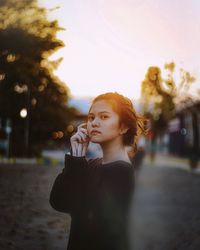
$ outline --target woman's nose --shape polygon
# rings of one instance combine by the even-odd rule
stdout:
[[[92,122],[92,126],[99,126],[99,122],[98,118],[95,118]]]

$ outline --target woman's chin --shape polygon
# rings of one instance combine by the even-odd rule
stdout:
[[[90,137],[90,142],[95,143],[100,143],[102,141],[100,139],[92,137],[91,139]]]

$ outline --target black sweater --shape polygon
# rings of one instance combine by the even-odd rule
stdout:
[[[116,161],[111,163],[103,164],[101,163],[102,159],[96,159],[87,161],[84,157],[77,157],[66,155],[65,158],[65,167],[62,172],[57,177],[53,185],[50,196],[50,203],[53,208],[61,212],[68,213],[72,216],[71,225],[70,236],[67,250],[126,250],[130,249],[129,245],[128,226],[131,204],[134,188],[134,170],[133,165],[123,161]]]

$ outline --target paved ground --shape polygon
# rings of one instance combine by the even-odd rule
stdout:
[[[133,242],[133,250],[200,250],[200,175],[196,174],[180,169],[167,166],[167,162],[158,164],[154,166],[150,165],[145,160],[145,164],[141,169],[137,176],[137,183],[130,225],[130,235]],[[0,165],[0,250],[62,250],[66,249],[70,226],[70,216],[54,211],[50,206],[48,200],[51,186],[57,174],[61,171],[62,167],[55,166],[19,165]]]
[[[200,250],[200,176],[198,172],[197,173],[188,171],[188,169],[168,166],[167,162],[160,162],[160,165],[155,165],[145,164],[141,169],[137,177],[137,186],[134,199],[132,218],[130,225],[130,232],[133,243],[133,250]]]

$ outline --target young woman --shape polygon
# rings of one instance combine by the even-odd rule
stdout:
[[[108,93],[97,96],[94,100],[89,110],[87,123],[79,125],[77,132],[71,138],[71,155],[65,154],[65,167],[62,172],[57,177],[53,185],[50,196],[50,203],[53,208],[61,212],[69,213],[72,219],[71,224],[70,236],[67,250],[129,250],[130,248],[128,225],[134,188],[134,168],[128,154],[127,149],[132,147],[132,154],[136,149],[136,140],[140,132],[144,130],[143,124],[144,122],[143,118],[139,118],[135,111],[131,101],[127,98],[117,93]],[[102,147],[103,157],[90,160],[86,160],[85,156],[90,141],[98,144]]]

